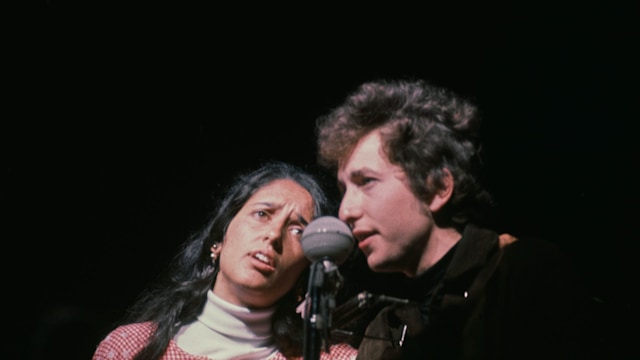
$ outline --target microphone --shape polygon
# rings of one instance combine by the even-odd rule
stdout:
[[[329,216],[321,216],[311,221],[303,232],[301,239],[301,246],[305,255],[311,262],[308,289],[305,301],[303,316],[305,321],[304,328],[304,360],[319,360],[322,345],[324,345],[325,351],[329,352],[330,344],[331,315],[335,307],[335,296],[338,290],[343,284],[343,279],[338,270],[338,266],[346,261],[355,245],[355,241],[350,229],[344,222],[335,217]]]
[[[304,253],[309,260],[313,262],[317,260],[329,260],[338,265],[344,263],[349,256],[355,245],[355,240],[348,225],[336,217],[330,216],[323,216],[317,218],[310,222],[303,232],[301,239],[301,245]]]

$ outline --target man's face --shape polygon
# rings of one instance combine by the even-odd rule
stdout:
[[[338,182],[344,192],[339,211],[339,217],[352,227],[360,249],[366,255],[369,267],[375,272],[402,272],[410,276],[414,275],[417,268],[433,224],[427,204],[416,197],[409,187],[406,175],[402,168],[389,162],[383,151],[379,131],[374,131],[361,138],[351,154],[341,166],[338,172]]]

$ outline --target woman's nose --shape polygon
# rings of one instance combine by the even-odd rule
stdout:
[[[277,229],[274,227],[272,226],[268,228],[266,233],[265,236],[265,240],[270,241],[275,241],[279,239],[280,238],[280,234],[281,232]]]

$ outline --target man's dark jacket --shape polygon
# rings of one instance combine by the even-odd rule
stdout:
[[[366,329],[365,338],[360,344],[358,359],[368,360],[379,359],[579,359],[588,357],[588,299],[582,283],[577,277],[571,264],[555,244],[535,238],[522,238],[512,242],[493,231],[467,225],[442,279],[435,287],[429,304],[421,304],[428,309],[428,325],[424,326],[420,311],[420,304],[390,305],[382,309]],[[421,284],[420,279],[415,279],[415,284]]]

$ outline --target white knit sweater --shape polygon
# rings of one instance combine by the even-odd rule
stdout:
[[[186,351],[192,354],[202,355],[214,359],[263,360],[276,353],[276,349],[271,334],[271,318],[276,308],[253,310],[227,302],[216,296],[211,289],[208,293],[208,299],[203,310],[197,321],[182,327],[174,338],[177,344]]]

